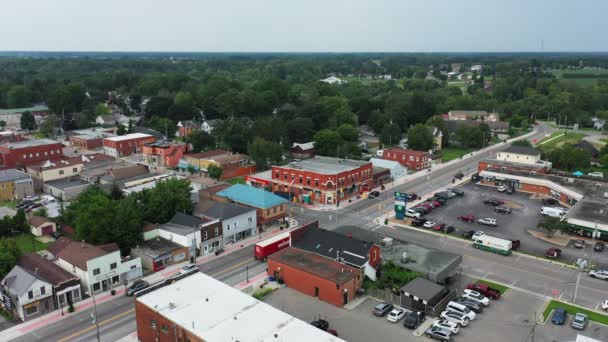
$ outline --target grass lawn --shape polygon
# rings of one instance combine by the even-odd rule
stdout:
[[[47,248],[51,243],[43,243],[35,239],[33,235],[29,234],[22,234],[17,236],[12,237],[8,238],[15,241],[18,247],[22,253],[26,253],[39,251]],[[34,242],[32,245],[32,241]]]
[[[442,161],[447,162],[461,157],[461,156],[474,151],[474,149],[466,148],[445,148],[440,151]]]
[[[17,203],[17,201],[15,200],[12,200],[8,201],[4,201],[0,202],[0,206],[3,206],[8,207],[14,209]]]
[[[245,179],[242,177],[237,177],[227,180],[226,182],[233,185],[238,184],[246,184]]]
[[[495,283],[490,281],[480,279],[476,281],[476,284],[484,284],[500,292],[501,295],[505,294],[510,288],[506,286]]]
[[[552,300],[547,306],[543,313],[543,320],[546,321],[550,315],[553,310],[559,307],[563,307],[569,315],[574,315],[579,312],[587,315],[589,320],[597,322],[603,324],[608,324],[608,316],[589,310],[575,306],[562,302],[556,300]]]
[[[544,150],[551,150],[555,148],[559,147],[565,143],[575,144],[582,140],[586,135],[578,133],[567,132],[569,133],[565,134],[562,132],[555,132],[549,137],[541,140],[537,145]],[[547,141],[554,137],[558,137],[550,141]]]

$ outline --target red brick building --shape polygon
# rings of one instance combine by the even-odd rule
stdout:
[[[187,137],[196,132],[200,130],[201,130],[201,126],[195,122],[191,120],[184,120],[186,121],[181,121],[177,123],[178,130],[177,135],[180,137]]]
[[[134,133],[116,137],[104,138],[103,141],[104,154],[118,158],[138,153],[141,153],[142,147],[145,144],[155,142],[155,137],[151,135],[140,133]]]
[[[91,150],[101,148],[103,147],[103,139],[116,136],[113,133],[113,129],[92,128],[90,129],[77,130],[69,132],[70,136],[69,137],[70,145],[79,147],[84,149]]]
[[[293,199],[306,203],[335,204],[365,191],[369,191],[373,185],[373,175],[371,162],[315,156],[316,157],[296,162],[283,166],[272,166],[272,192],[291,192]]]
[[[383,159],[387,160],[396,161],[409,169],[413,169],[418,170],[424,169],[430,166],[430,161],[428,152],[404,149],[400,148],[392,148],[384,150],[383,155]]]
[[[362,288],[363,276],[360,269],[346,265],[313,253],[289,247],[268,256],[268,274],[276,279],[282,279],[287,286],[314,297],[339,307],[343,306],[355,298],[357,289]]]
[[[149,143],[142,146],[142,152],[144,157],[144,161],[149,165],[176,168],[180,160],[187,151],[187,145],[183,143],[153,142],[155,143]]]
[[[63,157],[63,145],[59,142],[48,139],[40,139],[36,140],[28,140],[17,142],[11,142],[0,145],[0,168],[17,168],[45,161],[51,159],[55,159]]]

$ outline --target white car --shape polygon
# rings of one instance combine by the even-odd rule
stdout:
[[[601,304],[601,308],[606,311],[608,311],[608,300],[604,300]]]
[[[421,214],[418,212],[412,209],[406,209],[405,215],[406,217],[419,218],[421,217]]]
[[[477,231],[473,234],[472,239],[473,239],[477,238],[486,234],[485,233],[484,231]]]
[[[493,226],[494,228],[497,224],[497,222],[495,219],[491,218],[483,218],[478,220],[478,223],[481,224],[489,226]]]
[[[426,228],[430,228],[428,229],[435,227],[436,225],[436,223],[431,221],[428,221],[424,223],[423,227]]]
[[[395,323],[399,321],[405,316],[406,312],[406,310],[398,308],[394,308],[387,316],[387,320],[391,322]]]
[[[199,270],[199,266],[196,264],[188,264],[184,266],[179,270],[179,274],[184,274],[189,272],[195,269]]]
[[[497,190],[500,192],[503,192],[507,190],[507,187],[504,185],[500,185],[502,186],[499,186]]]
[[[482,294],[476,291],[468,289],[464,289],[462,297],[469,299],[482,304],[484,306],[489,306],[490,302],[489,298],[488,298]]]
[[[459,324],[452,321],[450,321],[446,319],[440,319],[442,320],[437,320],[433,322],[433,327],[438,327],[449,331],[453,333],[454,334],[458,334],[460,327],[459,329]]]
[[[595,271],[590,271],[589,274],[592,277],[604,280],[608,280],[608,270],[597,270]]]
[[[466,315],[451,311],[446,310],[441,313],[440,317],[446,320],[457,324],[460,326],[465,327],[469,324],[470,320]]]

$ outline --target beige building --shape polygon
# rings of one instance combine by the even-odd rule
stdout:
[[[525,146],[519,146],[513,145],[505,150],[498,152],[496,158],[498,160],[516,163],[534,165],[542,162],[540,158],[541,154],[540,152],[531,147]]]
[[[47,182],[79,175],[88,164],[95,161],[114,159],[99,153],[70,158],[64,158],[56,160],[48,160],[42,163],[27,166],[26,169],[27,173],[33,177],[35,189],[37,191],[42,191],[44,187],[44,183]]]

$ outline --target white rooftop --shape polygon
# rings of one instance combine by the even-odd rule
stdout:
[[[105,140],[118,142],[119,141],[123,141],[128,140],[141,138],[152,137],[152,135],[140,133],[133,133],[125,135],[113,137],[105,138]]]
[[[370,158],[370,163],[371,161],[373,166],[378,167],[386,168],[390,169],[394,169],[403,167],[399,162],[377,158]]]
[[[208,342],[226,342],[230,341],[251,342],[275,342],[279,341],[300,342],[344,342],[344,341],[292,316],[258,300],[211,277],[199,272],[177,281],[173,284],[162,287],[139,297],[135,300],[153,309],[178,325]]]

